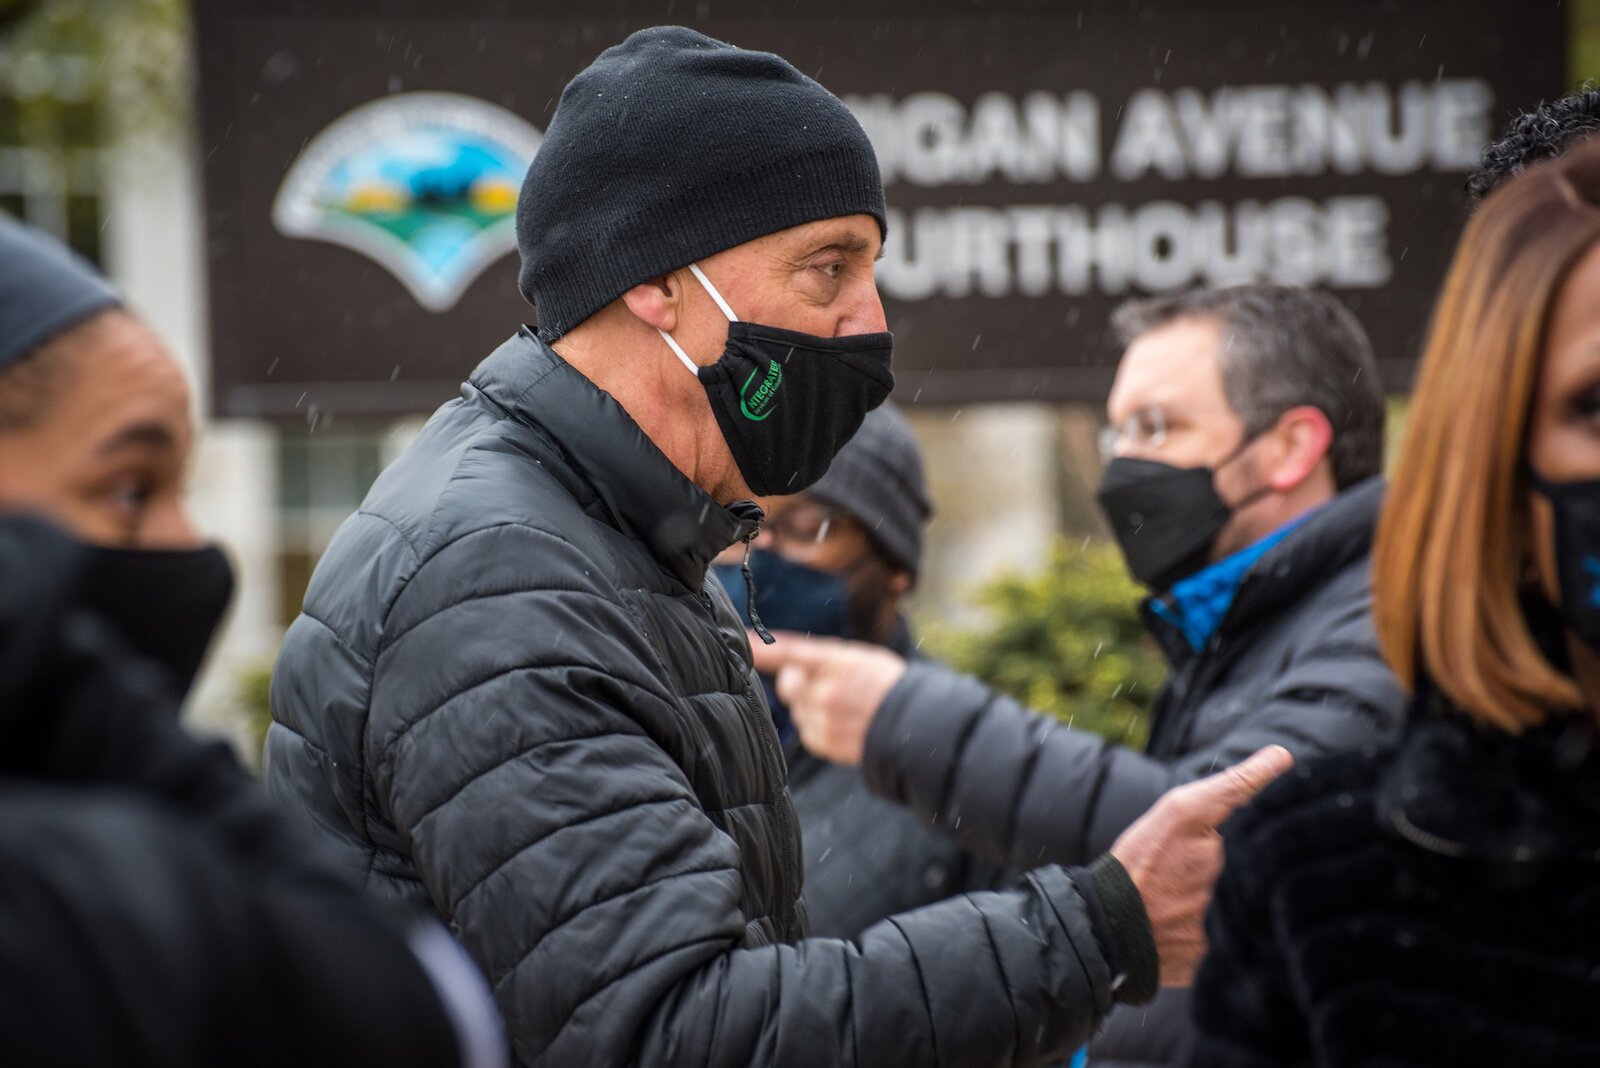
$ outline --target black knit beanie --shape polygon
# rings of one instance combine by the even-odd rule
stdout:
[[[811,221],[867,213],[885,227],[884,195],[875,154],[861,126],[840,100],[777,55],[740,49],[682,27],[658,27],[639,31],[603,53],[567,86],[523,184],[515,220],[522,263],[519,289],[537,309],[539,335],[548,342],[558,338],[636,285],[747,241]]]
[[[891,401],[868,413],[859,431],[839,452],[822,478],[805,491],[809,496],[845,511],[861,524],[878,552],[890,563],[916,576],[920,569],[924,530],[932,513],[919,446],[906,418]]]

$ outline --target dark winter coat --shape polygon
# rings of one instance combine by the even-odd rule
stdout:
[[[1194,993],[1198,1037],[1192,1064],[1226,1066],[1516,1065],[1536,1068],[1600,1064],[1600,743],[1593,721],[1560,716],[1519,738],[1475,726],[1451,712],[1421,714],[1397,748],[1346,754],[1297,768],[1235,817],[1225,831],[1226,863],[1207,922],[1210,944]]]
[[[41,523],[0,518],[0,1061],[9,1066],[209,1068],[213,1066],[447,1066],[459,1061],[458,1038],[434,987],[397,927],[319,855],[313,841],[272,805],[223,743],[193,739],[178,726],[178,700],[163,669],[132,654],[111,627],[78,608],[79,546]]]
[[[1144,617],[1171,660],[1170,674],[1154,705],[1150,743],[1142,754],[1056,723],[944,666],[914,663],[888,697],[870,727],[862,769],[874,791],[901,801],[975,851],[1020,868],[1045,862],[1076,863],[1101,852],[1167,789],[1236,763],[1266,744],[1281,744],[1302,758],[1358,746],[1393,732],[1403,707],[1402,694],[1378,654],[1369,616],[1368,551],[1384,486],[1376,478],[1344,492],[1308,517],[1250,569],[1210,643],[1199,652],[1148,608]],[[1115,1012],[1091,1052],[1101,1062],[1169,1064],[1181,1061],[1190,1032],[1184,991],[1165,991],[1153,1006]]]
[[[798,833],[773,724],[754,677],[742,626],[706,566],[720,550],[757,530],[754,506],[722,508],[681,475],[616,403],[524,329],[488,358],[389,469],[334,538],[288,636],[275,675],[266,774],[276,796],[309,812],[367,882],[437,907],[490,977],[519,1057],[529,1065],[968,1065],[1022,1062],[1082,1039],[1111,1004],[1110,927],[1096,928],[1082,890],[1059,868],[1035,874],[1021,893],[966,898],[871,928],[857,944],[818,940],[794,947],[805,932]]]
[[[857,767],[831,763],[807,753],[795,739],[787,748],[790,788],[801,826],[805,863],[804,894],[813,935],[852,938],[881,919],[964,893],[1005,888],[1016,883],[1017,873],[973,855],[902,806],[871,794]],[[887,646],[904,656],[914,653],[908,631],[902,623]]]

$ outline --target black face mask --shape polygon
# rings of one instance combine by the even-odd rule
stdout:
[[[112,623],[134,650],[165,667],[181,693],[188,693],[231,597],[234,581],[227,556],[215,545],[193,550],[145,550],[89,546],[80,591],[81,604]]]
[[[715,364],[699,368],[667,332],[659,332],[681,361],[699,378],[707,392],[721,430],[742,475],[756,496],[792,494],[810,486],[824,474],[839,450],[858,430],[866,414],[884,401],[894,385],[891,371],[892,335],[888,332],[828,338],[740,321],[696,264],[690,268],[730,321],[726,350]]]
[[[1240,455],[1253,438],[1215,467],[1180,468],[1155,461],[1118,457],[1108,462],[1096,498],[1112,529],[1133,578],[1157,592],[1164,592],[1178,581],[1207,565],[1217,538],[1235,512],[1271,492],[1265,488],[1231,507],[1216,493],[1215,472]]]
[[[1533,488],[1550,502],[1554,517],[1554,547],[1560,594],[1559,612],[1568,627],[1592,650],[1600,653],[1600,480],[1551,482],[1530,471],[1530,481]]]

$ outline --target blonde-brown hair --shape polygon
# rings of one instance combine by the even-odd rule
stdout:
[[[1373,563],[1375,625],[1384,656],[1403,685],[1414,689],[1420,673],[1474,719],[1514,732],[1542,721],[1547,708],[1580,706],[1579,688],[1540,652],[1519,602],[1531,558],[1524,452],[1529,414],[1541,370],[1550,313],[1574,265],[1600,240],[1600,141],[1597,137],[1560,159],[1533,167],[1490,195],[1466,228],[1436,305],[1403,444],[1378,527]]]

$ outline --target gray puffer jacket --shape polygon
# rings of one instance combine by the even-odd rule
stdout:
[[[266,776],[275,796],[309,815],[368,884],[433,906],[488,974],[521,1062],[547,1066],[978,1065],[1033,1063],[1082,1041],[1110,1006],[1118,932],[1106,923],[1092,878],[1054,868],[1035,873],[1021,891],[965,897],[876,925],[854,943],[803,938],[799,841],[773,725],[753,676],[743,628],[706,567],[716,553],[757,529],[754,505],[719,506],[680,474],[618,405],[525,329],[489,357],[374,486],[321,561],[274,673]]]
[[[1059,724],[945,666],[915,662],[882,704],[867,737],[862,770],[873,792],[902,802],[973,851],[1014,866],[1080,862],[1104,850],[1169,788],[1235,764],[1268,743],[1283,745],[1301,759],[1353,748],[1394,736],[1405,706],[1403,694],[1380,657],[1370,621],[1368,554],[1384,487],[1376,477],[1343,492],[1310,516],[1252,566],[1208,645],[1198,650],[1146,605],[1145,620],[1172,662],[1168,680],[1155,702],[1149,746],[1142,754]],[[1117,1010],[1091,1049],[1091,1062],[1128,1065],[1183,1063],[1192,1034],[1186,990],[1164,990],[1153,1006]]]

